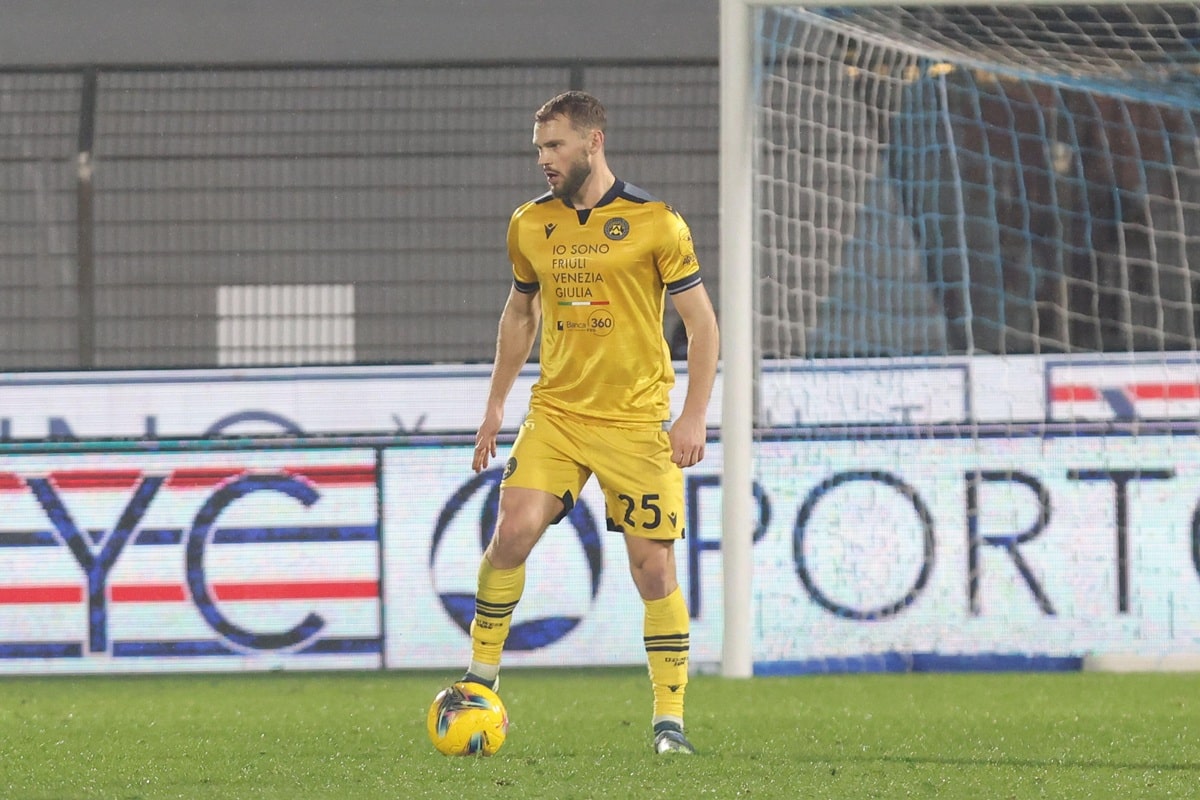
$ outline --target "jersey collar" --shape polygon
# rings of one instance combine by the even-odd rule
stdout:
[[[599,208],[611,203],[624,191],[625,185],[624,181],[618,178],[609,189],[596,204],[594,208]],[[568,199],[563,198],[561,202],[569,208],[583,213],[592,209],[575,209]]]

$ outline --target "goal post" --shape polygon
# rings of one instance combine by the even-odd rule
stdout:
[[[743,0],[721,0],[719,92],[720,111],[719,208],[720,307],[731,311],[722,314],[722,381],[721,436],[723,452],[722,506],[723,635],[721,672],[727,677],[750,677],[753,672],[752,616],[753,612],[752,471],[754,373],[753,162],[753,91],[751,87],[751,6]]]
[[[723,675],[739,678],[770,670],[914,669],[916,664],[1128,667],[1140,653],[1148,666],[1190,664],[1200,649],[1200,625],[1180,621],[1200,611],[1200,475],[1194,475],[1200,401],[1200,7],[1192,3],[1127,2],[971,4],[720,0],[720,312],[723,338],[722,431]],[[764,496],[771,501],[771,524],[755,544]]]

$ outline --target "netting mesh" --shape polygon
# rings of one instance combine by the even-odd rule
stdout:
[[[1198,19],[1195,6],[1087,8],[872,8],[834,13],[772,8],[761,15],[760,146],[757,171],[760,190],[762,351],[769,356],[813,356],[1173,350],[1195,348],[1197,323],[1195,303],[1200,238],[1200,162],[1197,158]]]
[[[808,14],[823,25],[841,29],[850,36],[904,50],[915,55],[982,67],[991,71],[1136,97],[1161,98],[1164,94],[1190,106],[1200,103],[1200,91],[1196,84],[1198,49],[1200,45],[1200,9],[1194,4],[1150,4],[987,6],[863,7],[852,9],[815,9]]]
[[[1200,610],[1195,499],[1200,480],[1193,454],[1200,403],[1200,103],[1200,11],[1195,5],[902,7],[884,4],[850,9],[765,8],[755,12],[753,194],[756,345],[751,475],[766,533],[753,544],[753,593],[761,611],[753,615],[755,658],[792,671],[1037,668],[1075,669],[1095,655],[1195,656],[1200,632],[1178,622]]]

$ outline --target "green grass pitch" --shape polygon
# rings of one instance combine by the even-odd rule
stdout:
[[[697,757],[655,757],[649,748],[649,687],[643,669],[507,670],[502,688],[512,721],[507,744],[492,758],[443,758],[425,738],[425,712],[435,692],[454,675],[413,672],[25,678],[0,678],[0,797],[25,800],[192,798],[373,798],[531,798],[624,800],[628,798],[1194,798],[1200,786],[1200,674],[1119,675],[1093,673],[856,675],[737,680],[697,675],[689,685],[688,733],[701,752]]]

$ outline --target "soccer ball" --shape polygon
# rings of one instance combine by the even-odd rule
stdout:
[[[461,756],[469,755],[490,756],[499,750],[507,735],[508,717],[504,704],[496,693],[481,684],[470,682],[458,682],[438,693],[430,706],[427,717],[427,730],[434,747],[444,755]]]

